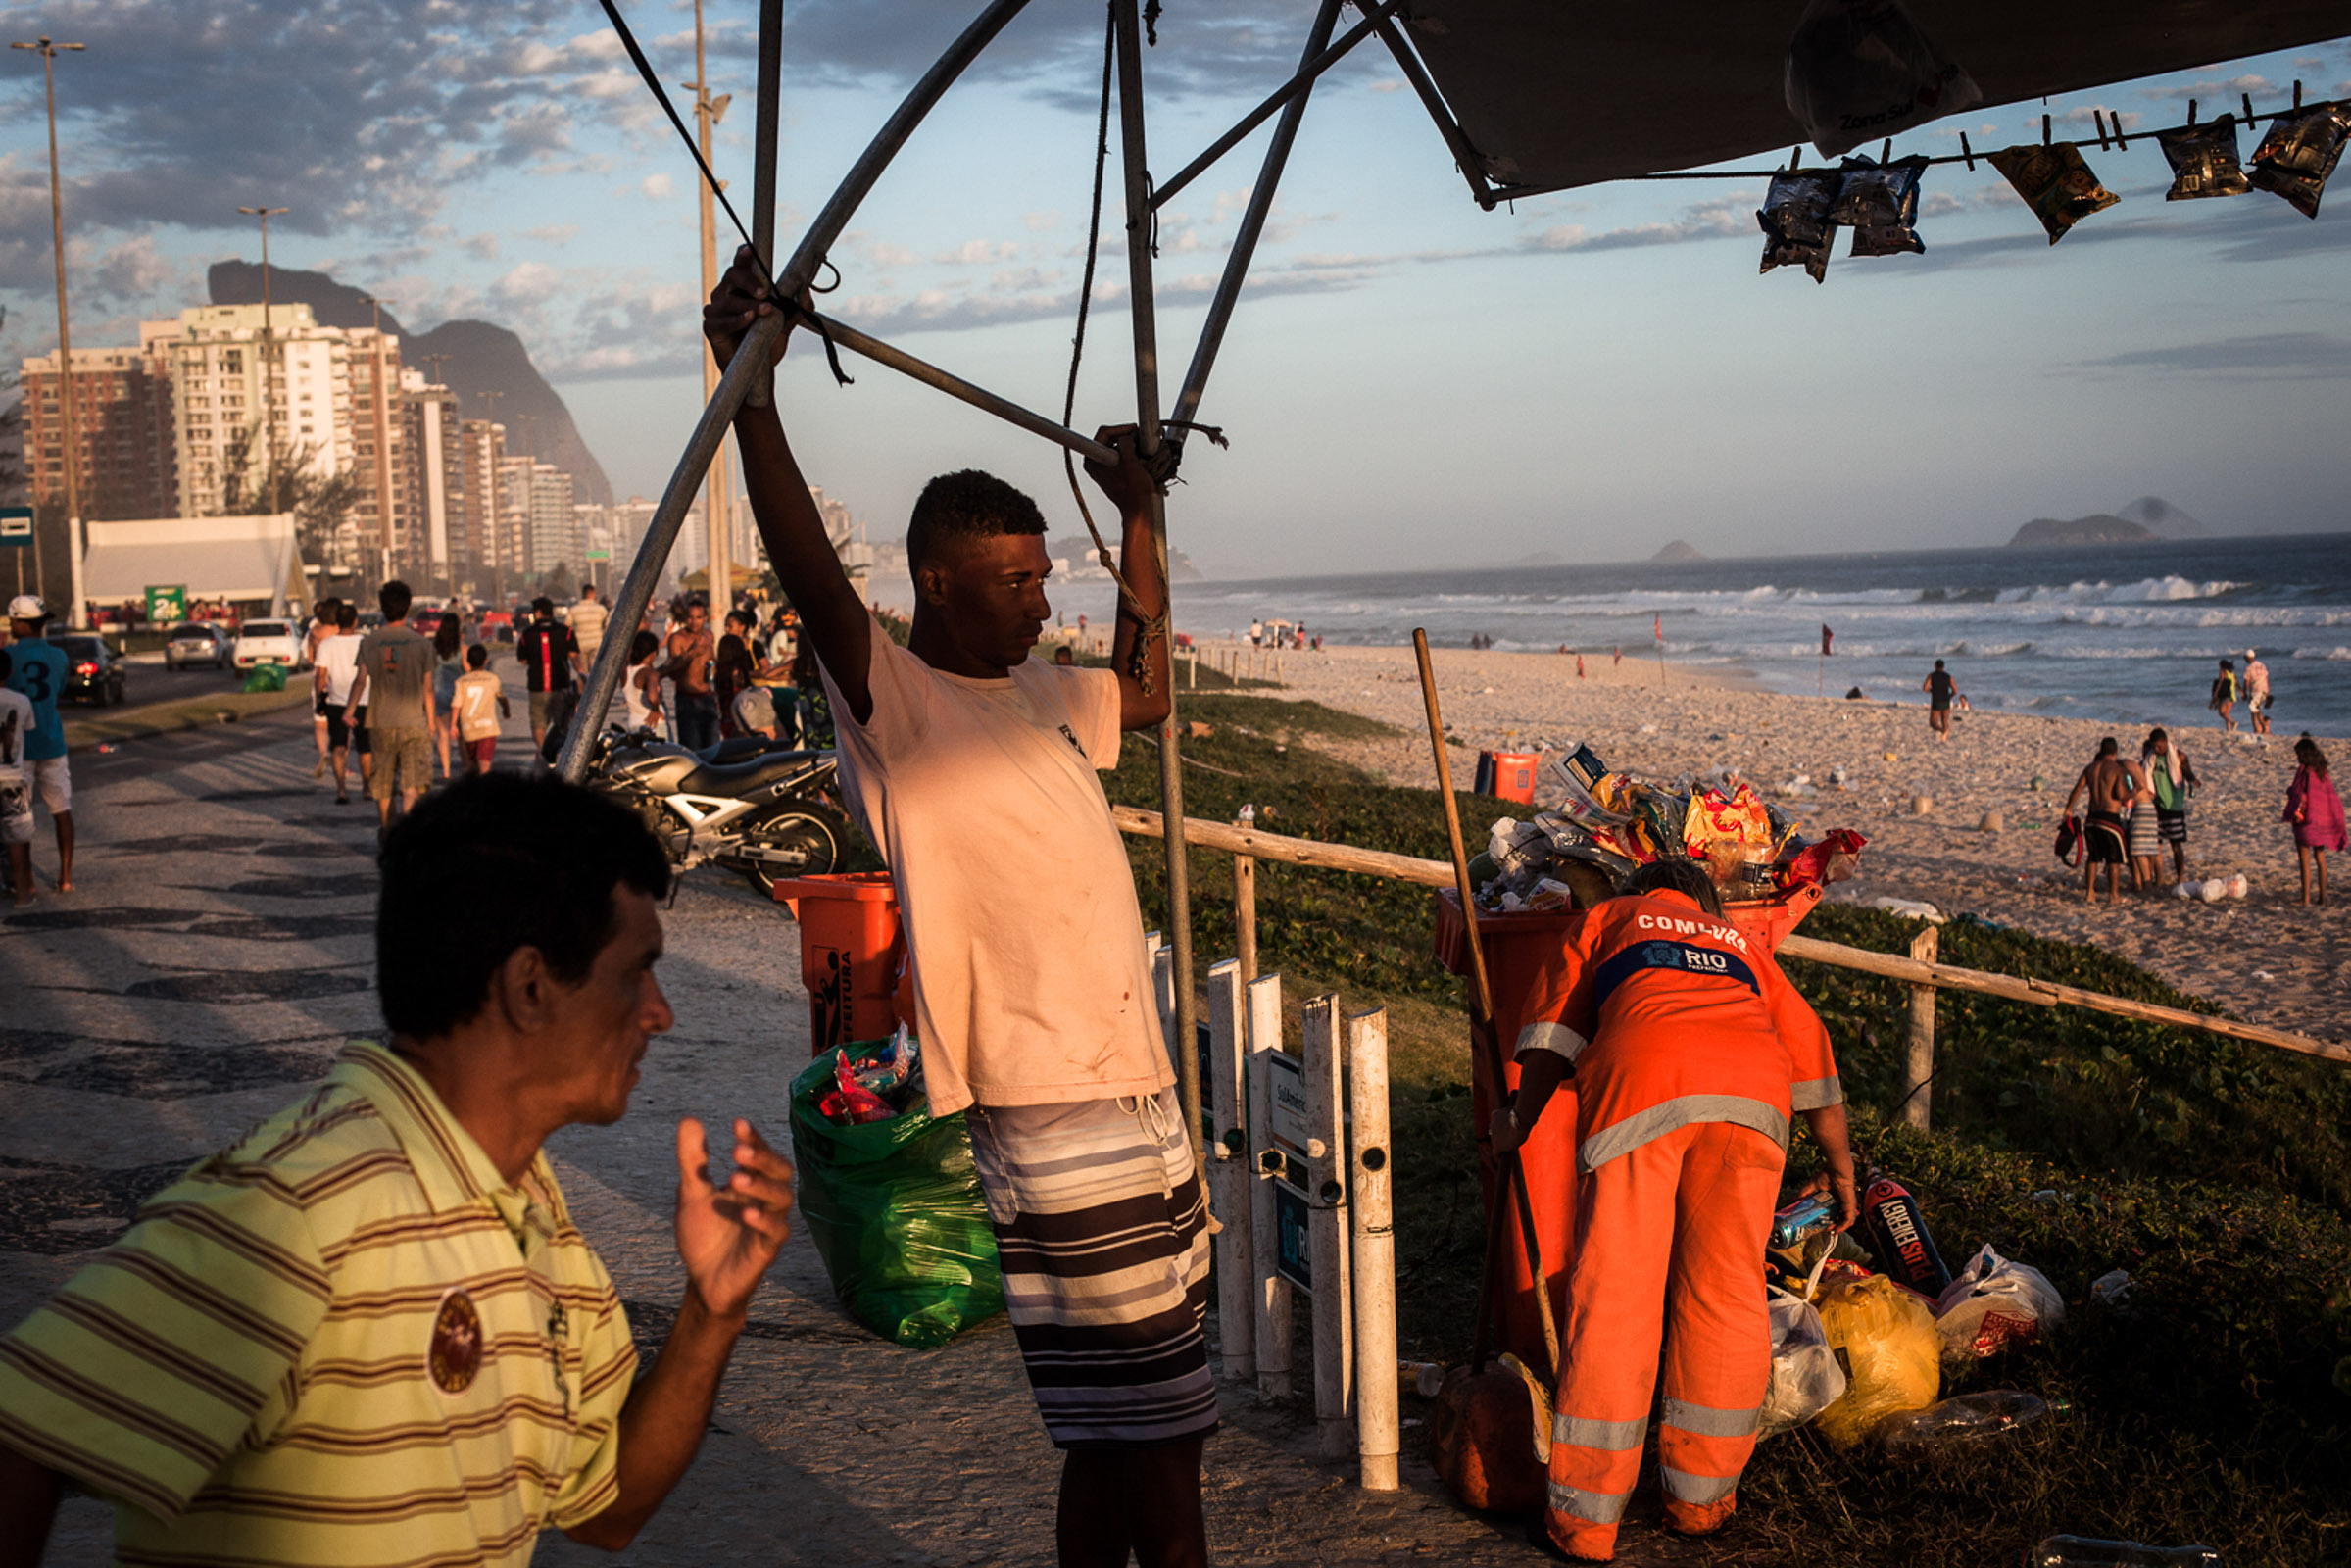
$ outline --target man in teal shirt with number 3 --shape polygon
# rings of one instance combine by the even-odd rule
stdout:
[[[73,826],[71,809],[72,788],[59,706],[66,675],[66,654],[42,636],[50,614],[40,597],[23,593],[12,600],[9,607],[12,636],[8,687],[28,699],[34,715],[23,756],[36,790],[52,815],[61,858],[55,886],[60,894],[73,892]]]

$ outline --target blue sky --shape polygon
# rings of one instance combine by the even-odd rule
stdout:
[[[2152,138],[2088,160],[2122,201],[2053,247],[1996,173],[1931,171],[1919,257],[1834,262],[1824,287],[1789,270],[1758,277],[1760,181],[1603,186],[1480,213],[1386,55],[1365,49],[1324,78],[1201,416],[1228,428],[1230,453],[1196,444],[1170,511],[1174,541],[1219,574],[1490,564],[1543,550],[1571,560],[1628,560],[1679,535],[1717,555],[1998,543],[2032,515],[2080,515],[2158,493],[2225,531],[2351,528],[2351,450],[2338,433],[2351,351],[2351,189],[2337,188],[2314,223],[2269,195],[2166,205],[2166,168]],[[272,229],[272,258],[389,296],[412,328],[473,315],[515,327],[566,398],[619,492],[659,493],[698,409],[694,172],[591,4],[329,0],[292,13],[266,0],[85,0],[6,10],[11,34],[88,42],[58,66],[76,341],[130,341],[135,319],[201,301],[207,264],[259,251],[239,204],[292,207]],[[1082,247],[1101,34],[1097,6],[1038,0],[924,127],[837,249],[839,313],[1033,407],[1058,411]],[[1053,450],[853,359],[854,389],[836,389],[803,346],[784,375],[784,407],[808,471],[888,537],[928,474],[970,464],[998,469],[1042,497],[1057,530],[1077,525]],[[970,0],[807,0],[793,8],[783,185],[787,231],[820,203],[905,86],[977,8]],[[1153,167],[1170,172],[1287,72],[1312,6],[1193,0],[1170,6],[1149,58]],[[0,95],[0,356],[55,345],[37,60],[17,53]],[[2141,129],[2179,121],[2185,97],[2278,108],[2295,77],[2312,97],[2351,94],[2351,48],[2340,42],[2053,101],[2061,128],[2103,105]],[[1262,131],[1173,203],[1162,223],[1160,329],[1171,396],[1260,151]],[[744,96],[721,128],[720,165],[748,215],[754,7],[711,3],[712,84]],[[1133,404],[1124,310],[1104,291],[1079,403],[1081,423],[1121,418]],[[2038,139],[2039,103],[1975,112],[1898,140],[1896,154]],[[691,76],[691,6],[637,0],[625,7],[668,83]],[[1114,234],[1102,280],[1124,284]]]

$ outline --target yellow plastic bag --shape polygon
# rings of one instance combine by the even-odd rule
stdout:
[[[1833,1444],[1846,1449],[1857,1447],[1884,1417],[1935,1404],[1938,1396],[1941,1344],[1930,1305],[1882,1275],[1835,1283],[1823,1290],[1817,1303],[1828,1342],[1846,1371],[1846,1393],[1817,1416],[1817,1425]]]

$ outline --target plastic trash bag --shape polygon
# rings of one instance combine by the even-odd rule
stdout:
[[[1769,1437],[1811,1421],[1846,1393],[1846,1377],[1829,1341],[1819,1311],[1805,1298],[1775,1286],[1768,1288],[1772,1345],[1771,1378],[1760,1414],[1759,1437]]]
[[[1912,1463],[1932,1458],[1951,1448],[1979,1445],[2046,1419],[2050,1412],[2048,1404],[2037,1396],[2015,1390],[1987,1390],[1941,1400],[1921,1410],[1894,1415],[1879,1423],[1874,1437],[1885,1457],[1896,1463]]]
[[[995,1238],[975,1170],[963,1114],[933,1118],[920,1095],[891,1119],[847,1126],[833,1124],[818,1107],[825,1095],[837,1093],[842,1053],[869,1054],[878,1043],[869,1042],[819,1054],[792,1080],[791,1122],[798,1205],[839,1298],[857,1322],[910,1348],[938,1347],[1004,1306]]]
[[[2119,199],[2099,182],[2072,142],[2017,146],[1987,154],[1988,160],[2009,181],[2043,225],[2053,246],[2081,220],[2116,204]]]
[[[2323,191],[2351,136],[2351,105],[2337,103],[2316,108],[2275,121],[2256,148],[2249,185],[2280,196],[2309,218],[2316,220]]]
[[[1800,266],[1818,283],[1824,280],[1837,226],[1830,215],[1841,177],[1835,169],[1788,170],[1774,172],[1763,209],[1755,215],[1766,239],[1760,270],[1764,273],[1783,266]]]
[[[1897,0],[1810,0],[1790,41],[1785,66],[1784,94],[1787,105],[1823,156],[1837,156],[1859,145],[1983,103],[1983,92],[1965,70],[1947,58],[1920,29]]]
[[[2239,163],[2235,118],[2228,114],[2206,123],[2157,132],[2161,149],[2174,173],[2174,181],[2167,193],[2167,201],[2234,196],[2248,193],[2252,187]]]
[[[1986,1244],[1938,1297],[1935,1328],[1942,1341],[1944,1358],[1956,1361],[1987,1356],[2014,1346],[2037,1343],[2044,1327],[2062,1322],[2066,1308],[2062,1296],[2039,1270],[2005,1258]]]
[[[241,688],[244,693],[272,693],[285,691],[287,681],[287,670],[283,664],[270,662],[253,665],[248,670]]]
[[[1926,248],[1915,230],[1921,178],[1929,165],[1925,156],[1913,156],[1879,165],[1866,158],[1845,159],[1838,196],[1831,216],[1854,230],[1849,255],[1863,257],[1924,252]]]
[[[1833,1444],[1846,1450],[1860,1446],[1878,1422],[1894,1413],[1924,1408],[1937,1400],[1940,1385],[1941,1343],[1928,1301],[1882,1275],[1831,1282],[1820,1292],[1819,1312],[1830,1346],[1838,1353],[1848,1381],[1844,1394],[1817,1416],[1817,1426]]]

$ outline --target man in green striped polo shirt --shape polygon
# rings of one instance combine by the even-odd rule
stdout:
[[[0,1565],[37,1561],[65,1483],[114,1500],[122,1563],[336,1565],[526,1562],[543,1528],[610,1548],[627,1544],[691,1462],[754,1291],[786,1237],[791,1169],[745,1119],[733,1123],[733,1174],[714,1187],[702,1125],[679,1123],[677,1239],[687,1277],[683,1304],[654,1370],[639,1382],[627,1322],[605,1267],[574,1226],[541,1145],[561,1126],[615,1122],[625,1111],[648,1042],[673,1022],[655,971],[670,871],[661,849],[628,811],[553,778],[497,773],[466,779],[422,804],[394,829],[384,851],[378,927],[379,994],[392,1044],[347,1046],[325,1082],[148,1202],[133,1228],[0,1342]]]

